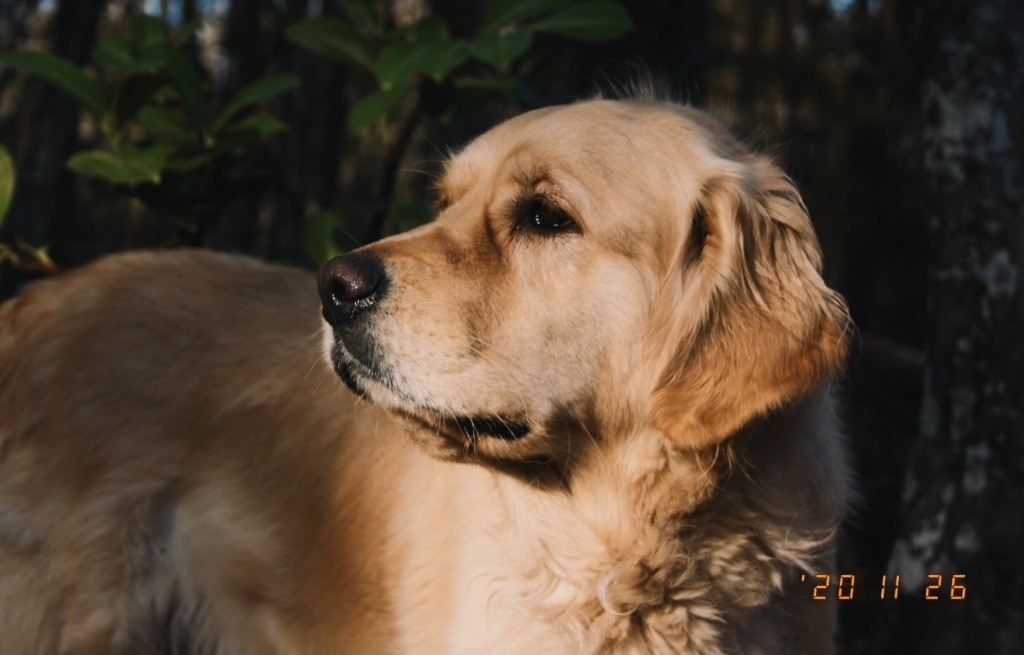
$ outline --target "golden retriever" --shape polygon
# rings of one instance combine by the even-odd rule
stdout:
[[[809,579],[834,567],[832,540],[846,503],[848,474],[827,387],[843,361],[847,315],[843,302],[820,278],[820,248],[798,191],[774,163],[749,151],[700,111],[656,100],[594,100],[529,112],[492,129],[451,158],[439,183],[436,221],[333,259],[319,273],[320,321],[314,276],[234,256],[193,251],[124,254],[31,287],[0,309],[0,652],[4,655],[143,653],[291,654],[609,654],[830,653],[834,603],[813,601]]]

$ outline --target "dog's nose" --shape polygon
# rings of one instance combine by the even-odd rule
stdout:
[[[370,308],[383,297],[387,286],[387,275],[382,263],[378,258],[368,253],[352,252],[335,257],[324,264],[319,273],[318,284],[324,318],[334,327],[338,327]]]

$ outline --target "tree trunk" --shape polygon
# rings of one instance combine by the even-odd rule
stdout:
[[[1024,4],[1017,0],[939,1],[921,5],[925,169],[929,178],[930,232],[929,316],[921,433],[906,474],[903,498],[903,525],[889,563],[889,581],[901,575],[900,600],[885,600],[873,653],[1020,653],[1024,647],[1024,494],[1024,280],[1024,75]],[[953,575],[962,575],[963,590],[953,588]]]

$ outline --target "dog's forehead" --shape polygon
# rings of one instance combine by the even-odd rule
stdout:
[[[447,162],[440,186],[454,196],[460,196],[466,190],[510,167],[541,171],[585,168],[591,177],[600,176],[602,171],[614,176],[615,170],[624,166],[639,167],[657,152],[673,147],[671,134],[684,132],[685,119],[679,114],[658,107],[623,101],[593,100],[578,103],[535,110],[505,121],[475,139]]]

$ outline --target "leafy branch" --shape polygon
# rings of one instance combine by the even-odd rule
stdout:
[[[192,23],[168,34],[160,19],[144,15],[133,18],[125,34],[105,39],[91,53],[95,77],[65,59],[44,52],[16,51],[0,55],[0,64],[34,74],[74,98],[95,121],[102,139],[101,147],[79,151],[71,156],[67,167],[80,175],[100,179],[116,186],[155,209],[168,211],[177,217],[184,240],[200,242],[204,232],[230,199],[205,189],[232,187],[208,183],[250,157],[261,143],[288,127],[271,112],[250,110],[254,105],[296,87],[300,80],[292,75],[270,75],[244,87],[217,112],[212,111],[209,84],[201,67],[178,47],[198,25]]]
[[[378,88],[355,103],[348,116],[348,128],[360,133],[389,121],[398,122],[397,128],[388,131],[376,209],[371,219],[370,238],[382,237],[388,218],[395,219],[394,198],[395,179],[416,130],[424,117],[443,117],[464,98],[485,96],[516,102],[532,95],[513,74],[514,67],[532,50],[539,35],[548,34],[585,42],[602,42],[619,38],[632,29],[630,18],[620,3],[609,0],[501,0],[493,4],[483,17],[475,33],[468,40],[453,37],[444,21],[432,15],[408,24],[389,26],[389,16],[355,0],[340,0],[342,18],[311,18],[291,25],[286,36],[300,46],[340,64],[370,73]],[[412,109],[399,110],[411,104]]]
[[[59,268],[49,255],[45,247],[36,247],[20,242],[9,244],[0,242],[0,263],[7,262],[19,269],[38,272],[49,275],[59,272]],[[1,228],[12,203],[16,182],[16,176],[14,162],[9,152],[4,146],[0,144],[0,226]]]

